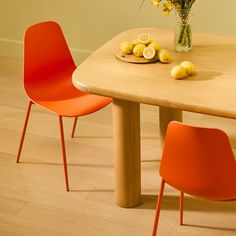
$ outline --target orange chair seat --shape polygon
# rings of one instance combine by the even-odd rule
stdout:
[[[232,176],[232,177],[228,179],[224,178],[223,180],[228,182],[220,183],[217,187],[217,183],[213,182],[215,181],[213,180],[203,186],[201,186],[202,192],[200,192],[195,189],[198,189],[196,185],[191,187],[183,184],[180,186],[174,185],[165,180],[165,182],[174,188],[180,191],[188,194],[194,196],[204,199],[216,201],[229,201],[236,200],[236,176]],[[216,187],[211,187],[214,185]],[[235,169],[235,173],[236,175],[236,171]]]
[[[37,103],[45,108],[62,116],[67,116],[71,117],[80,116],[92,113],[97,111],[101,109],[107,105],[111,100],[103,97],[90,94],[85,94],[82,96],[78,97],[72,97],[68,99],[62,100],[60,96],[57,101],[55,97],[55,100],[38,100]],[[107,99],[107,103],[104,104],[104,99]]]
[[[37,79],[37,73],[33,82],[29,81],[25,84],[25,90],[30,100],[37,104],[42,106],[50,111],[54,112],[59,115],[64,116],[74,117],[88,114],[92,113],[101,109],[111,102],[113,99],[109,98],[81,92],[72,85],[71,76],[76,67],[74,65],[70,65],[66,70],[64,69],[55,73],[51,74],[52,72],[48,75],[43,77],[43,80],[40,74]],[[60,80],[57,79],[60,78]]]

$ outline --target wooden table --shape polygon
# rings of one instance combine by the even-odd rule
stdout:
[[[151,28],[142,28],[127,31],[120,34],[105,44],[91,55],[77,68],[73,74],[73,84],[79,89],[91,93],[108,96],[113,98],[113,118],[115,149],[115,177],[116,181],[115,194],[116,203],[122,207],[135,207],[141,203],[140,151],[140,103],[155,105],[159,106],[160,110],[160,131],[161,139],[164,141],[167,124],[173,119],[182,121],[182,110],[236,119],[236,38],[212,35],[198,34],[194,33],[193,44],[193,51],[186,53],[178,53],[173,50],[173,32],[169,31]],[[121,42],[134,39],[143,32],[149,32],[153,38],[157,39],[161,46],[171,51],[174,60],[169,64],[154,63],[152,64],[132,64],[121,61],[114,56],[119,48]],[[197,75],[184,80],[175,80],[170,77],[171,68],[184,60],[189,60],[193,62],[197,69]]]

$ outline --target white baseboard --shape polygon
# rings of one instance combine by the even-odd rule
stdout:
[[[14,58],[17,59],[22,60],[23,58],[23,41],[17,40],[8,39],[4,38],[0,38],[0,57]],[[80,64],[83,60],[87,58],[92,52],[91,50],[81,49],[74,48],[70,48],[70,50],[74,59],[76,64]]]

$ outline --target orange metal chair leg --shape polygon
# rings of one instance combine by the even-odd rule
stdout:
[[[184,193],[182,192],[180,192],[180,225],[183,225],[183,214],[184,200]]]
[[[67,165],[66,154],[65,145],[64,136],[63,123],[62,116],[59,116],[59,120],[60,132],[61,139],[62,151],[62,155],[64,168],[65,180],[66,186],[66,190],[69,191],[69,183],[68,176]]]
[[[152,236],[156,236],[157,229],[158,225],[160,212],[162,200],[163,194],[165,183],[164,179],[162,179],[160,190],[157,202],[157,206],[155,216],[154,224],[152,234]]]
[[[71,138],[74,138],[74,135],[75,131],[78,118],[79,117],[75,117],[74,120],[72,131]]]
[[[19,163],[19,161],[22,149],[25,136],[27,126],[30,113],[32,104],[34,103],[30,101],[28,107],[26,116],[24,125],[22,133],[19,147],[18,151],[17,158],[16,162]]]

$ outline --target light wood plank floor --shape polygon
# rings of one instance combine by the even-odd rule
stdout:
[[[66,118],[65,123],[65,132],[67,152],[69,164],[70,192],[65,192],[64,177],[61,156],[61,150],[57,117],[38,107],[34,107],[30,119],[20,164],[15,163],[16,156],[27,105],[27,99],[23,91],[22,80],[22,62],[5,58],[0,58],[0,236],[7,236],[50,236],[142,236],[151,235],[157,195],[159,188],[160,179],[157,173],[161,154],[158,133],[158,108],[146,105],[141,105],[142,155],[142,198],[143,204],[133,209],[125,209],[117,207],[113,202],[114,192],[114,177],[112,127],[112,117],[111,106],[92,115],[80,118],[74,139],[70,138],[72,119]],[[167,186],[165,193],[158,232],[162,236],[169,235],[174,236],[215,235],[236,235],[236,202],[223,203],[204,201],[186,195],[184,216],[186,225],[178,226],[178,192]],[[185,112],[183,120],[189,123],[222,128],[230,137],[233,147],[236,148],[236,121]]]

